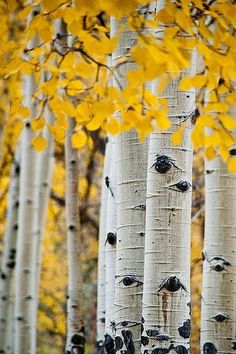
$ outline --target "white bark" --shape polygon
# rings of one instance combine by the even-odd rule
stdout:
[[[102,181],[101,190],[100,218],[99,225],[99,235],[98,258],[98,266],[97,289],[97,350],[100,351],[103,347],[105,328],[105,313],[106,315],[105,306],[105,289],[106,267],[106,256],[105,252],[106,234],[107,207],[107,199],[109,190],[106,185],[105,178],[109,175],[110,165],[111,143],[111,139],[109,139],[106,145],[104,164]]]
[[[105,302],[106,306],[105,327],[105,344],[104,342],[105,349],[110,346],[110,344],[114,339],[115,307],[114,303],[115,293],[115,285],[116,263],[116,235],[117,221],[116,184],[116,137],[112,137],[108,138],[111,140],[111,157],[110,170],[106,177],[106,182],[109,186],[107,200],[107,212],[106,235],[106,251],[105,249],[106,257],[106,293]],[[106,351],[109,352],[109,349]]]
[[[79,199],[78,194],[79,172],[78,151],[72,148],[71,142],[71,138],[76,121],[69,119],[69,127],[67,132],[65,145],[66,163],[66,212],[67,234],[68,269],[69,278],[68,281],[67,322],[67,340],[66,353],[81,353],[84,347],[85,340],[84,333],[84,328],[82,312],[83,290],[83,285],[81,263],[81,235],[79,215]]]
[[[36,170],[36,157],[37,153],[31,144],[31,141],[34,135],[29,120],[25,124],[21,137],[21,165],[19,209],[19,226],[17,242],[16,276],[15,320],[14,354],[34,354],[36,351],[36,345],[35,341],[36,335],[36,327],[33,322],[35,307],[35,285],[36,275],[35,271],[34,248],[35,237],[34,232],[34,221],[37,216],[34,214],[38,212],[37,205],[37,200],[35,192]],[[35,104],[32,103],[32,97],[35,91],[34,74],[24,77],[24,85],[23,89],[25,101],[24,103],[30,110],[34,118],[36,114]],[[38,44],[38,39],[33,39],[29,44],[30,49]]]
[[[236,284],[236,259],[235,255],[236,243],[236,220],[235,216],[236,204],[236,175],[228,173],[227,167],[220,157],[218,157],[211,161],[205,160],[205,228],[203,277],[202,300],[201,343],[201,353],[235,353],[235,348],[233,342],[235,339],[235,316],[236,306],[235,302]]]
[[[171,81],[163,96],[168,99],[169,109],[169,117],[172,124],[171,129],[162,133],[157,131],[150,135],[147,177],[146,220],[143,300],[143,314],[142,353],[180,353],[185,354],[189,353],[190,341],[190,250],[191,202],[192,158],[192,150],[190,138],[191,126],[191,117],[194,113],[195,91],[185,92],[178,90],[179,80]],[[174,146],[171,141],[171,135],[183,122],[188,116],[187,125],[183,134],[183,140],[180,145]],[[195,73],[195,58],[194,58],[187,74]]]
[[[6,233],[5,231],[3,250],[0,284],[0,352],[8,353],[12,353],[13,318],[13,304],[14,300],[12,296],[14,291],[13,287],[14,279],[15,259],[16,253],[16,244],[18,225],[19,192],[20,157],[19,150],[16,150],[12,168],[10,185],[8,197],[7,220]],[[12,339],[9,341],[9,336]]]

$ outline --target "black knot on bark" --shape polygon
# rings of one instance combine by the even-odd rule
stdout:
[[[84,345],[85,343],[85,337],[78,334],[74,334],[71,338],[71,343],[74,345]]]
[[[217,354],[217,350],[214,344],[210,342],[206,342],[205,344],[204,342],[203,349],[203,354]]]
[[[212,317],[215,321],[219,322],[223,322],[229,320],[230,317],[227,315],[225,315],[221,313],[217,314],[216,316]]]
[[[18,230],[18,224],[15,224],[13,227],[14,230]]]
[[[163,281],[158,290],[159,291],[163,289],[164,288],[170,292],[175,292],[182,288],[183,290],[187,291],[186,287],[181,283],[180,279],[176,276],[169,276]]]
[[[5,273],[1,273],[1,279],[5,280],[6,278],[6,274]]]
[[[148,337],[155,337],[155,338],[160,334],[159,330],[149,329],[145,331],[147,332],[146,333]]]
[[[107,354],[115,354],[115,343],[113,339],[109,334],[105,334],[104,346],[106,350]]]
[[[162,174],[163,174],[170,170],[173,165],[173,160],[169,157],[165,155],[161,155],[157,154],[156,157],[156,159],[153,165],[151,166],[158,172]]]
[[[236,148],[232,148],[229,152],[231,156],[235,156],[236,154]]]
[[[120,336],[116,336],[115,339],[115,347],[116,351],[122,349],[123,343],[123,341],[121,337]]]
[[[72,225],[72,224],[68,226],[68,228],[70,231],[74,231],[76,229],[75,225]]]
[[[115,233],[109,232],[108,234],[107,232],[107,237],[106,242],[107,242],[111,245],[113,246],[117,244],[116,243],[117,238]]]
[[[179,346],[175,347],[175,352],[178,354],[188,354],[189,352],[189,351],[186,347],[182,345],[177,345]]]
[[[177,183],[175,185],[177,189],[183,192],[186,192],[191,186],[191,184],[187,181],[184,180],[180,181]]]
[[[186,339],[190,337],[191,331],[191,326],[190,319],[189,319],[185,321],[182,326],[178,328],[179,335],[184,338]]]
[[[9,261],[11,262],[7,262],[6,266],[11,269],[13,269],[15,266],[15,261]]]
[[[141,285],[144,283],[140,281],[133,276],[127,276],[123,278],[122,281],[125,286],[130,286],[134,284],[135,283],[137,283],[137,286]]]
[[[30,122],[26,122],[25,125],[26,128],[30,128],[31,125]]]

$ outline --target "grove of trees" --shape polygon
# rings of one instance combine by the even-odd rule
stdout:
[[[1,251],[0,268],[0,353],[11,354],[61,353],[72,354],[94,353],[103,354],[231,354],[236,353],[236,113],[236,2],[232,0],[47,0],[0,0],[2,31],[0,58],[0,220]]]

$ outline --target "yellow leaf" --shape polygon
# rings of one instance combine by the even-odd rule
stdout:
[[[38,130],[42,129],[45,125],[45,121],[44,118],[41,117],[33,120],[32,119],[31,125],[33,130]]]
[[[185,128],[183,124],[182,125],[178,127],[178,128],[172,135],[172,143],[176,145],[180,144],[182,141],[182,137],[184,129]]]
[[[31,143],[37,151],[41,152],[42,151],[46,148],[47,144],[47,142],[45,138],[41,135],[40,135],[36,136],[36,137],[32,139]]]
[[[168,117],[167,118],[167,114],[166,111],[158,111],[157,118],[156,116],[157,127],[162,130],[166,130],[166,129],[170,128],[171,124],[171,123]]]
[[[228,166],[227,164],[228,170],[230,172],[236,172],[236,157],[231,157],[228,162]]]
[[[107,132],[113,135],[117,134],[120,130],[121,126],[120,122],[116,121],[118,120],[114,118],[110,118],[107,122],[106,127]]]
[[[205,155],[209,161],[210,160],[211,160],[217,156],[215,149],[211,146],[208,146],[205,150]]]
[[[224,112],[228,111],[229,107],[226,103],[222,102],[217,102],[219,103],[211,103],[207,104],[204,110],[206,112]]]
[[[75,81],[71,81],[67,86],[67,91],[70,96],[75,96],[79,94],[83,88],[84,87],[83,83],[79,80],[73,80]]]
[[[82,130],[76,132],[72,135],[71,139],[72,145],[72,147],[76,149],[79,148],[83,147],[86,143],[87,141],[87,137],[86,133]]]
[[[219,119],[222,123],[225,128],[231,130],[229,129],[233,129],[236,128],[236,119],[235,119],[229,115],[227,114],[219,114],[218,117]]]

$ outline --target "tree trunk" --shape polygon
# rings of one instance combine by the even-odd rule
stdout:
[[[14,354],[34,354],[36,351],[36,345],[35,341],[36,335],[36,327],[34,322],[35,300],[35,283],[36,277],[34,263],[35,265],[34,254],[34,244],[36,235],[33,234],[34,230],[34,221],[38,212],[38,205],[35,190],[36,172],[36,157],[37,153],[33,147],[31,141],[34,135],[30,121],[26,121],[21,137],[21,168],[20,185],[19,226],[17,244],[16,273],[16,287],[15,291],[17,295],[15,301],[15,329]],[[32,117],[36,117],[36,109],[35,104],[31,101],[36,89],[35,84],[34,75],[24,77],[24,85],[23,90],[25,98],[25,104],[30,110]],[[38,44],[38,40],[34,38],[29,42],[29,47],[32,48]]]
[[[233,343],[235,332],[235,313],[236,309],[235,305],[236,281],[235,277],[236,265],[235,248],[236,250],[236,220],[235,216],[236,204],[235,189],[236,191],[236,179],[235,175],[228,172],[225,163],[218,157],[210,161],[205,160],[205,213],[206,217],[205,224],[205,228],[203,277],[202,301],[201,344],[201,353],[235,353],[235,348]]]
[[[110,344],[113,343],[114,339],[115,307],[114,303],[115,297],[115,285],[116,263],[116,239],[117,217],[117,206],[116,197],[117,197],[116,188],[116,137],[110,137],[111,143],[111,157],[110,170],[106,177],[106,182],[108,190],[107,203],[107,213],[106,236],[106,241],[105,239],[106,249],[105,251],[106,255],[106,295],[105,302],[106,306],[105,327],[105,341],[104,345],[108,354],[110,351]]]
[[[81,263],[81,235],[79,215],[79,202],[78,191],[79,175],[78,171],[79,167],[78,156],[78,151],[72,148],[71,138],[76,122],[69,118],[68,121],[69,125],[66,137],[65,147],[66,161],[66,212],[67,234],[68,269],[69,278],[68,283],[68,290],[67,313],[68,318],[67,323],[67,340],[66,353],[74,354],[75,353],[80,354],[84,349],[85,340],[84,333],[84,328],[82,312],[83,290],[82,291],[83,285]]]
[[[110,138],[106,146],[105,156],[101,190],[101,200],[100,211],[99,234],[98,262],[97,293],[97,350],[99,353],[101,349],[102,350],[104,342],[105,324],[105,313],[106,315],[105,307],[105,289],[106,267],[106,256],[105,252],[106,234],[107,207],[107,199],[109,190],[105,182],[105,178],[108,176],[110,168],[111,142]]]
[[[160,132],[156,131],[150,135],[150,140],[148,158],[147,183],[145,247],[143,305],[143,314],[142,353],[180,353],[185,354],[189,353],[190,343],[190,254],[191,206],[192,150],[190,138],[191,128],[191,116],[194,116],[195,94],[194,90],[190,92],[179,91],[178,86],[180,80],[171,81],[163,96],[168,99],[169,115],[172,125],[168,131]],[[186,125],[183,135],[182,143],[177,146],[172,145],[171,135],[184,121]],[[193,74],[195,70],[195,57],[193,61],[188,74]]]
[[[121,133],[117,138],[117,142],[116,146],[117,154],[117,233],[115,301],[115,311],[116,349],[119,354],[124,350],[130,353],[139,353],[141,344],[141,307],[142,295],[143,273],[145,221],[145,205],[146,183],[147,155],[147,142],[141,144],[135,131]],[[116,59],[126,54],[128,49],[134,45],[136,40],[136,33],[130,31],[126,23],[126,19],[124,17],[119,24],[113,18],[111,21],[111,31],[112,35],[116,33],[119,25],[124,25],[125,29],[121,34],[117,50],[113,54],[112,59],[115,66]],[[124,88],[126,84],[125,77],[127,71],[134,68],[134,64],[126,63],[120,67],[121,76],[120,81]]]
[[[1,271],[0,286],[0,352],[8,353],[12,353],[13,317],[13,305],[14,301],[13,296],[14,286],[14,271],[15,267],[16,245],[18,225],[19,192],[20,159],[19,149],[16,150],[11,175],[11,179],[8,197],[7,224],[4,240]]]

